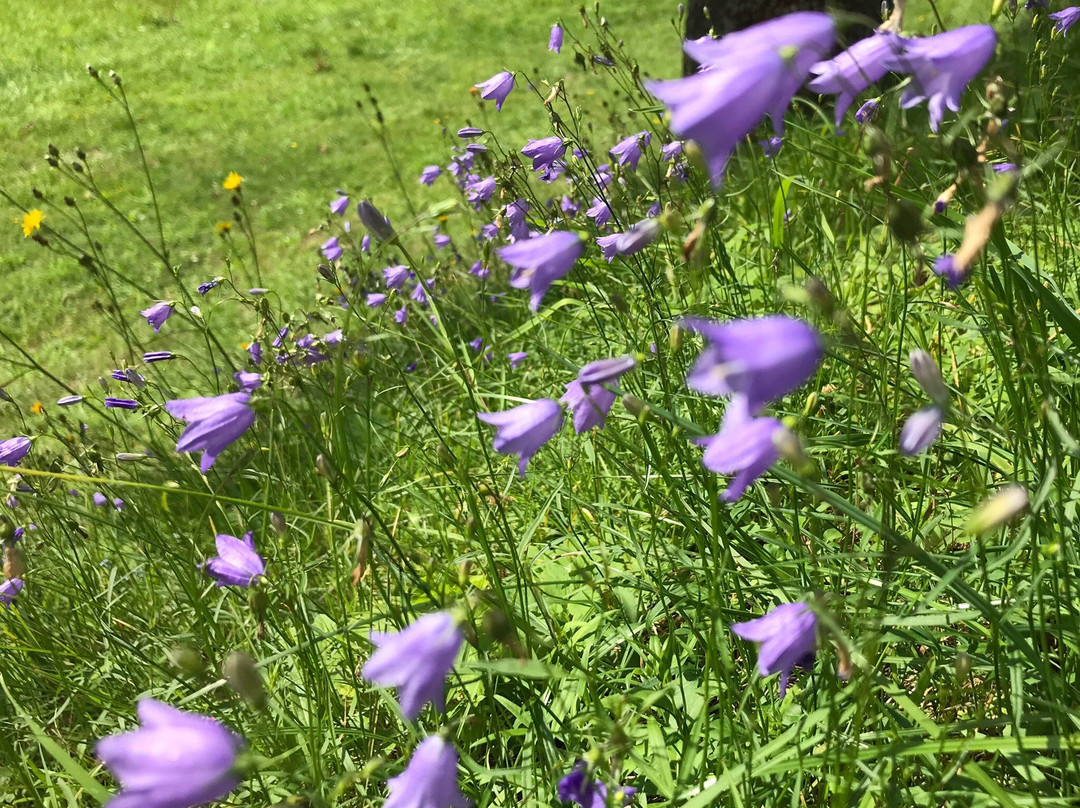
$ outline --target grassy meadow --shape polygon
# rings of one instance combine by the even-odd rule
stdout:
[[[17,808],[255,806],[310,808],[497,806],[926,806],[1066,808],[1080,801],[1080,328],[1078,138],[1080,35],[1055,33],[1044,9],[913,3],[904,32],[921,38],[966,24],[993,25],[996,41],[934,133],[924,104],[900,105],[911,75],[862,91],[837,129],[832,96],[795,95],[778,152],[767,122],[740,136],[721,185],[711,183],[697,144],[670,158],[675,118],[643,84],[680,69],[675,5],[619,0],[584,9],[558,3],[286,2],[61,3],[26,7],[4,23],[0,185],[8,212],[0,234],[0,524],[0,804]],[[558,135],[565,147],[548,183],[520,151],[528,140]],[[501,113],[469,89],[504,69],[516,77]],[[767,88],[774,44],[732,66],[718,98],[752,68]],[[513,256],[554,233],[571,245],[528,267]],[[139,313],[156,301],[176,301],[158,332]],[[365,197],[391,219],[392,236],[356,211]],[[594,362],[618,357],[619,372],[589,383]],[[549,28],[563,20],[563,52],[547,51]],[[328,208],[340,187],[351,199],[342,217]],[[872,119],[857,123],[853,111],[876,96]],[[721,132],[744,105],[708,119]],[[431,188],[417,180],[429,164],[443,167]],[[641,148],[637,165],[608,150]]]

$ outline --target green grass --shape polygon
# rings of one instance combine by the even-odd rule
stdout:
[[[134,727],[134,702],[145,695],[219,719],[248,739],[252,772],[225,805],[356,806],[379,805],[420,739],[442,729],[462,755],[458,781],[477,806],[556,805],[556,781],[586,755],[607,783],[635,785],[638,806],[1069,806],[1080,797],[1080,607],[1077,542],[1080,330],[1076,268],[1077,44],[1019,20],[998,22],[1011,106],[1007,137],[990,139],[989,158],[1014,157],[1025,169],[1015,200],[959,292],[926,275],[927,260],[956,247],[965,219],[986,203],[970,180],[942,214],[930,210],[956,174],[952,139],[982,140],[984,72],[934,137],[922,109],[901,112],[890,88],[879,123],[892,144],[888,185],[867,190],[871,169],[849,115],[843,136],[833,132],[830,111],[799,100],[777,159],[765,161],[754,141],[739,150],[718,193],[696,171],[688,184],[669,183],[656,154],[665,134],[621,57],[614,72],[577,72],[571,53],[545,54],[551,11],[521,6],[502,17],[463,3],[403,27],[407,14],[310,6],[311,21],[287,31],[285,4],[194,14],[180,4],[133,43],[127,11],[72,12],[69,39],[103,51],[71,58],[70,81],[46,80],[38,103],[58,146],[84,144],[98,173],[153,244],[157,232],[120,107],[78,73],[83,60],[118,68],[129,88],[186,288],[220,273],[227,253],[242,291],[254,272],[241,238],[229,253],[212,228],[233,210],[219,183],[229,169],[244,173],[266,283],[281,294],[257,299],[223,286],[200,301],[205,319],[172,318],[155,339],[135,312],[148,301],[108,275],[135,335],[130,350],[183,348],[186,359],[146,366],[147,387],[111,384],[140,400],[138,412],[103,410],[92,378],[133,355],[95,303],[110,299],[68,263],[8,232],[4,276],[19,279],[0,326],[88,399],[71,411],[48,404],[61,388],[0,353],[16,404],[0,402],[3,433],[34,435],[34,451],[9,482],[19,505],[0,504],[4,523],[38,525],[20,543],[27,585],[13,609],[0,612],[0,802],[18,807],[99,805],[117,785],[92,754],[96,739]],[[657,195],[684,219],[638,256],[605,262],[593,246],[533,315],[490,249],[470,237],[498,206],[474,215],[444,184],[424,191],[414,177],[451,145],[432,120],[485,122],[493,151],[549,133],[548,110],[519,86],[499,116],[475,108],[467,86],[503,67],[572,80],[553,108],[596,156],[628,131],[655,130],[649,154],[611,190],[618,222],[638,221]],[[723,320],[779,312],[807,319],[828,347],[814,377],[766,410],[796,432],[812,462],[776,465],[734,505],[717,500],[728,479],[707,472],[689,439],[716,431],[725,403],[689,392],[683,382],[702,342],[671,328],[687,313]],[[225,391],[252,335],[267,343],[287,317],[298,334],[344,328],[346,345],[317,366],[266,361],[255,424],[202,476],[193,457],[173,451],[182,426],[162,410],[166,399]],[[617,403],[603,429],[575,436],[566,425],[519,477],[475,415],[561,392],[581,363],[627,352],[641,356],[620,390],[647,404]],[[468,641],[448,683],[448,711],[403,722],[391,691],[361,680],[370,628],[396,628],[441,607],[462,613]],[[337,269],[360,279],[343,310],[315,271],[326,202],[339,185],[375,197],[404,235],[369,258],[350,251]],[[802,599],[819,612],[819,652],[782,701],[728,625]],[[950,391],[951,411],[940,440],[919,458],[898,452],[899,424],[927,402],[906,364],[915,346],[935,355]],[[238,588],[217,589],[197,566],[213,553],[213,534],[250,531],[269,563],[263,603]],[[363,303],[373,273],[400,258],[437,283],[437,325],[411,302],[407,327]],[[629,2],[606,10],[629,55],[660,76],[678,63],[663,16]],[[142,286],[168,288],[168,274],[123,226],[92,212],[113,265]],[[966,527],[984,498],[1007,482],[1029,490],[1032,507],[1009,525],[975,536]],[[352,103],[370,80],[418,215],[410,214],[372,132]],[[232,649],[255,658],[270,696],[266,710],[251,709],[219,674]],[[31,63],[69,75],[47,55],[56,15],[29,9],[18,24]],[[371,75],[351,76],[349,48],[376,48],[350,20],[402,34]],[[236,82],[181,79],[165,43],[198,64],[235,64]],[[492,166],[508,199],[551,193],[500,155]],[[888,197],[910,201],[922,227],[906,244],[887,226]],[[27,179],[57,195],[63,185],[30,159],[44,148],[29,132],[12,141],[26,152]],[[716,209],[691,260],[682,242],[709,201]],[[430,229],[443,214],[459,254],[430,249]],[[100,106],[79,125],[63,122],[84,98]],[[464,272],[479,257],[494,270],[486,287]],[[95,490],[127,501],[123,512],[91,504]],[[467,344],[479,335],[495,348],[490,364]],[[504,355],[520,349],[530,358],[512,371]],[[48,405],[42,417],[28,407],[37,390]],[[511,37],[530,29],[530,53]]]

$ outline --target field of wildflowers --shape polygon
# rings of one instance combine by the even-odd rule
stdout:
[[[45,146],[46,173],[29,191],[0,185],[26,249],[67,261],[109,299],[83,327],[111,335],[107,366],[90,350],[80,377],[57,373],[32,350],[33,338],[0,322],[0,482],[0,637],[0,799],[12,805],[189,808],[200,805],[333,806],[641,805],[1074,806],[1080,798],[1080,598],[1076,590],[1080,444],[1077,140],[1078,8],[998,3],[965,25],[891,26],[839,52],[834,18],[804,11],[717,40],[685,43],[702,72],[649,78],[634,59],[634,38],[592,8],[544,24],[549,59],[537,74],[513,66],[474,78],[474,113],[445,124],[441,149],[414,166],[395,165],[397,194],[328,185],[310,223],[311,249],[294,269],[308,296],[294,306],[264,262],[248,176],[222,165],[215,265],[178,263],[155,179],[157,159],[138,109],[138,78],[89,64],[87,81],[126,130],[144,187],[136,202],[102,185],[93,147]],[[391,164],[397,138],[370,86],[358,100]],[[532,136],[509,140],[499,119],[531,110]]]

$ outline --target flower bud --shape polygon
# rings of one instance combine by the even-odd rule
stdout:
[[[669,330],[669,348],[672,355],[677,355],[682,346],[684,331],[679,323],[674,323]]]
[[[944,407],[948,404],[949,394],[938,367],[931,356],[927,352],[920,349],[913,349],[910,354],[909,360],[913,375],[920,386],[933,402],[940,407]]]
[[[19,578],[20,579],[25,577],[26,569],[21,552],[14,543],[5,543],[3,547],[3,572],[5,579]]]
[[[803,476],[807,476],[815,471],[815,465],[806,453],[797,435],[785,425],[774,431],[772,435],[772,441],[780,456],[786,460]]]
[[[332,477],[332,469],[327,458],[324,454],[320,453],[315,460],[315,466],[318,474],[323,477],[329,479]]]
[[[223,664],[223,677],[231,689],[238,694],[256,710],[265,710],[267,698],[261,675],[254,659],[244,651],[233,651],[226,658]]]
[[[391,240],[395,235],[394,231],[388,220],[378,210],[370,200],[366,199],[360,201],[357,206],[357,215],[363,225],[373,236],[381,241]]]
[[[1029,495],[1026,489],[1017,484],[1009,484],[1001,488],[981,504],[967,524],[967,531],[975,535],[986,533],[1004,525],[1026,510],[1030,504]]]
[[[889,154],[890,146],[886,133],[878,127],[868,123],[862,130],[861,146],[864,152],[871,157]]]
[[[204,669],[204,662],[200,653],[194,648],[187,644],[178,644],[166,651],[166,660],[184,676],[193,677],[200,675]]]
[[[640,398],[631,394],[624,394],[622,398],[622,403],[626,410],[636,417],[641,421],[647,418],[651,410]]]
[[[918,207],[908,200],[893,198],[888,204],[886,214],[886,220],[891,231],[896,238],[905,242],[914,242],[923,230],[923,223],[922,214]]]
[[[284,516],[279,512],[273,511],[270,516],[270,521],[272,527],[278,535],[283,536],[287,533],[288,526]]]
[[[955,675],[958,682],[963,682],[968,679],[972,668],[972,659],[967,653],[960,651],[955,658]]]

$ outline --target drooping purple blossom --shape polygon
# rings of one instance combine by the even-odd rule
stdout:
[[[494,446],[496,451],[505,454],[515,454],[519,456],[518,473],[524,478],[527,465],[532,456],[558,432],[563,422],[563,410],[555,400],[545,398],[529,402],[507,410],[495,413],[478,413],[477,417],[483,422],[496,427]]]
[[[337,237],[330,237],[320,246],[320,250],[327,261],[337,261],[343,255],[344,250],[340,245]]]
[[[616,243],[616,251],[620,256],[632,255],[640,251],[650,244],[660,234],[661,226],[658,218],[648,218],[633,225],[626,231],[620,234]]]
[[[601,197],[595,197],[591,206],[586,210],[586,215],[592,218],[597,227],[603,227],[611,219],[612,211],[606,202]]]
[[[560,205],[560,209],[566,216],[566,218],[572,218],[576,215],[580,208],[580,206],[570,197],[565,195],[561,198]]]
[[[397,265],[384,268],[382,272],[387,288],[390,289],[400,290],[409,278],[410,274],[408,267],[404,265]]]
[[[783,139],[776,136],[761,140],[760,139],[759,144],[762,148],[764,156],[768,159],[774,158],[779,152],[783,145]]]
[[[153,326],[155,333],[158,333],[165,322],[174,312],[174,307],[172,303],[166,302],[159,302],[146,309],[141,311],[142,316],[145,317],[149,325]]]
[[[734,502],[745,492],[754,481],[768,470],[779,458],[779,450],[776,443],[777,433],[785,428],[779,420],[769,417],[753,417],[750,413],[745,395],[737,394],[731,400],[719,432],[711,436],[694,440],[696,444],[704,447],[703,464],[708,470],[718,474],[734,474],[732,480],[719,497],[726,502]]]
[[[562,157],[566,150],[567,144],[563,139],[557,136],[551,136],[546,138],[531,140],[520,150],[521,155],[532,160],[532,166],[535,171],[544,171],[549,169],[555,161]]]
[[[139,408],[139,404],[137,400],[115,397],[106,397],[104,400],[104,406],[107,408],[117,408],[121,409],[134,410]]]
[[[340,196],[339,196],[330,203],[330,209],[332,214],[339,216],[344,216],[348,209],[350,201],[348,196],[339,191]]]
[[[94,492],[92,496],[92,502],[94,506],[98,507],[102,507],[108,504],[108,499],[103,493],[99,492]]]
[[[592,176],[593,180],[600,189],[606,188],[614,180],[614,176],[611,172],[610,168],[610,164],[605,163],[598,166]]]
[[[248,353],[253,364],[257,366],[261,365],[262,357],[262,349],[260,343],[257,341],[253,341],[248,347]]]
[[[218,587],[227,586],[250,587],[265,575],[265,561],[257,552],[254,544],[252,531],[248,531],[241,539],[227,534],[217,534],[215,541],[218,555],[210,558],[200,567],[214,579]]]
[[[422,171],[419,180],[420,183],[426,186],[432,186],[435,181],[441,174],[441,168],[437,165],[427,165]]]
[[[370,235],[365,234],[361,240],[361,252],[364,254],[369,254],[370,252],[371,239]]]
[[[408,720],[415,720],[425,703],[431,702],[440,713],[445,707],[445,680],[453,666],[464,639],[463,629],[449,612],[441,611],[422,616],[398,633],[371,632],[370,639],[376,649],[363,666],[362,675],[376,684],[397,688],[402,713]]]
[[[203,451],[200,468],[203,473],[207,472],[224,449],[240,437],[255,422],[255,412],[249,407],[250,395],[244,391],[211,397],[200,397],[166,401],[164,407],[169,414],[188,423],[177,444],[176,451],[181,452]]]
[[[757,666],[760,676],[765,677],[777,672],[781,673],[779,693],[780,699],[785,695],[793,668],[797,665],[811,665],[817,645],[816,614],[806,603],[789,603],[779,605],[762,617],[742,623],[732,624],[731,631],[741,638],[759,644]]]
[[[1009,162],[993,164],[991,167],[994,173],[1001,174],[1012,172],[1018,170],[1016,164]]]
[[[611,234],[597,237],[596,241],[601,250],[602,257],[610,263],[618,254],[617,250],[618,242],[622,235],[621,233]]]
[[[405,325],[407,319],[408,313],[406,305],[402,307],[395,311],[394,318],[396,323],[400,325]]]
[[[243,739],[213,719],[206,716],[181,711],[155,699],[143,698],[136,705],[141,727],[135,730],[101,739],[94,752],[112,772],[121,785],[120,791],[109,803],[110,808],[196,808],[223,798],[240,784],[240,779],[235,769],[237,756],[244,747]]]
[[[234,372],[234,377],[241,391],[250,393],[262,386],[263,382],[260,374],[256,372],[242,371]]]
[[[272,347],[277,348],[282,346],[285,338],[288,334],[289,328],[288,326],[283,326],[278,333],[272,342]]]
[[[817,12],[797,12],[726,36],[719,40],[684,42],[684,51],[704,66],[700,72],[682,79],[647,83],[647,89],[670,108],[670,128],[682,137],[697,141],[705,158],[713,185],[720,187],[728,160],[736,147],[767,114],[771,117],[775,135],[782,136],[784,115],[792,98],[808,74],[810,67],[824,56],[832,46],[835,28],[829,15]]]
[[[600,385],[584,386],[576,379],[568,383],[566,390],[560,400],[571,410],[575,432],[581,434],[593,428],[603,428],[607,416],[616,398],[615,393]]]
[[[24,583],[22,579],[18,578],[12,578],[0,582],[0,605],[5,609],[10,609],[12,604],[24,587]]]
[[[32,442],[30,438],[25,436],[18,436],[0,441],[0,465],[5,465],[11,467],[18,466],[29,452],[32,446]]]
[[[1073,6],[1066,8],[1059,12],[1050,14],[1049,18],[1055,21],[1054,29],[1064,35],[1074,25],[1080,20],[1080,7]]]
[[[564,36],[562,27],[558,24],[554,24],[551,29],[549,39],[548,50],[553,52],[560,53],[563,45],[563,38]]]
[[[126,506],[126,503],[120,498],[114,498],[112,502],[113,506],[118,512],[123,510]]]
[[[492,176],[483,178],[467,183],[465,187],[467,200],[473,205],[475,210],[479,211],[486,202],[490,199],[497,187],[496,179]]]
[[[697,392],[717,396],[740,394],[745,396],[749,414],[754,415],[767,403],[777,399],[797,388],[815,372],[823,354],[823,347],[816,331],[803,321],[784,315],[771,315],[763,317],[737,320],[724,323],[695,318],[684,320],[682,324],[686,330],[702,334],[706,340],[706,346],[687,375],[687,386]]]
[[[530,308],[536,312],[544,296],[554,282],[566,275],[584,251],[584,244],[575,232],[555,231],[547,234],[499,248],[498,253],[501,259],[515,269],[510,276],[510,284],[513,288],[531,290]]]
[[[474,264],[469,270],[469,274],[481,280],[484,280],[488,278],[491,270],[483,265],[482,261],[478,260]]]
[[[676,140],[662,146],[661,151],[661,162],[669,162],[674,160],[682,154],[684,150],[684,142]]]
[[[864,102],[855,113],[856,122],[861,126],[870,121],[877,112],[880,107],[880,100],[876,98]]]
[[[901,96],[901,107],[906,109],[928,100],[931,130],[937,132],[946,108],[955,112],[959,111],[960,97],[965,87],[982,69],[993,55],[996,43],[996,34],[990,25],[973,25],[959,28],[930,37],[899,40],[903,46],[888,53],[883,59],[884,66],[893,71],[912,76],[912,81]]]
[[[501,111],[502,106],[506,98],[513,89],[515,82],[513,74],[506,71],[502,71],[486,81],[476,85],[481,91],[481,98],[495,101],[497,111]]]
[[[857,95],[882,78],[889,70],[887,59],[901,48],[902,39],[891,32],[878,32],[871,36],[861,39],[832,59],[814,64],[809,70],[815,76],[806,84],[809,90],[822,94],[836,94],[835,123],[839,126],[844,114],[853,102]]]
[[[366,297],[366,305],[371,308],[377,308],[383,305],[387,298],[385,294],[379,293],[369,293]]]
[[[608,151],[620,166],[627,167],[632,171],[636,171],[638,164],[643,152],[643,148],[648,146],[651,141],[651,133],[647,131],[642,131],[625,138]]]
[[[221,282],[220,278],[215,278],[210,281],[202,283],[197,286],[197,290],[200,295],[204,296],[211,290],[219,286]]]
[[[557,794],[562,803],[573,803],[583,808],[608,808],[607,789],[603,782],[595,778],[588,764],[583,760],[578,760],[570,773],[561,778],[557,786]],[[617,805],[629,805],[638,790],[632,787],[623,787],[617,793]]]
[[[467,808],[469,802],[461,792],[457,783],[457,773],[458,755],[453,746],[438,734],[427,737],[417,746],[405,770],[388,781],[389,794],[382,808]]]
[[[433,242],[436,250],[442,250],[451,243],[451,237],[447,234],[436,231],[433,235]]]
[[[512,352],[507,356],[512,370],[516,370],[528,357],[528,353],[523,351],[519,352]]]

